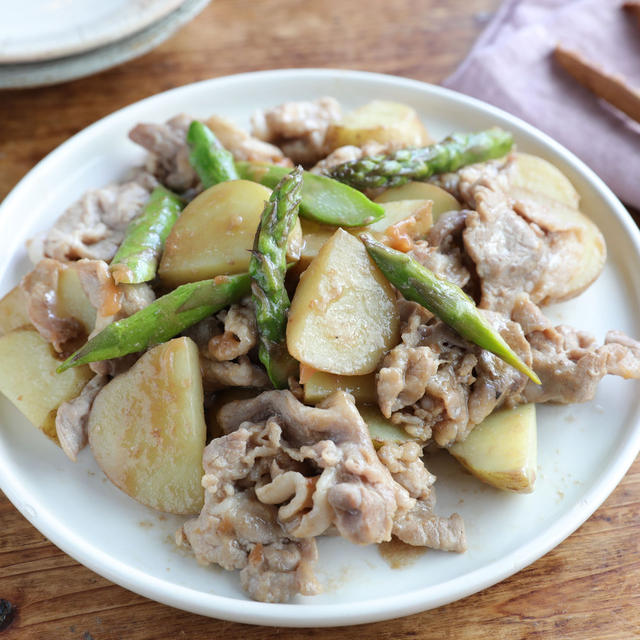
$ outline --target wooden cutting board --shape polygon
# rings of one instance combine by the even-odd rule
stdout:
[[[0,632],[1,640],[84,640],[245,639],[250,640],[312,638],[319,640],[377,638],[393,640],[547,639],[604,640],[640,639],[640,464],[638,460],[608,500],[574,535],[533,565],[500,584],[451,605],[394,621],[344,628],[297,630],[250,626],[209,619],[157,604],[115,585],[84,568],[51,544],[0,494],[0,597],[15,606],[14,622]],[[0,93],[0,198],[4,197],[20,178],[45,155],[77,131],[124,105],[173,87],[206,78],[252,70],[291,67],[341,67],[383,72],[438,83],[458,65],[498,4],[498,0],[321,0],[215,0],[196,20],[154,52],[97,76],[55,87]]]

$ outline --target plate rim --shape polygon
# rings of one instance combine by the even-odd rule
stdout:
[[[560,543],[583,524],[607,498],[627,472],[640,450],[640,409],[637,405],[629,421],[632,426],[626,438],[616,443],[612,455],[615,463],[607,468],[585,494],[580,502],[562,514],[555,523],[535,538],[502,558],[462,576],[408,593],[354,603],[332,604],[270,604],[203,593],[187,587],[171,583],[171,594],[167,593],[166,582],[116,559],[89,543],[47,514],[45,518],[37,518],[28,508],[28,496],[22,495],[17,480],[0,465],[0,488],[27,520],[61,549],[80,563],[113,582],[153,600],[194,613],[242,623],[292,627],[311,626],[342,626],[381,621],[425,611],[458,600],[496,584],[534,562]],[[408,78],[366,71],[314,68],[293,68],[235,74],[188,84],[155,94],[117,110],[86,127],[53,150],[39,162],[18,182],[0,205],[0,219],[24,189],[61,155],[85,136],[90,136],[94,130],[132,110],[171,94],[209,85],[250,82],[256,78],[290,81],[300,75],[330,78],[374,80],[390,85],[426,92],[504,119],[550,148],[597,190],[623,226],[636,252],[640,257],[640,231],[623,205],[600,178],[582,161],[560,144],[528,123],[498,108],[447,88]]]
[[[110,25],[106,28],[100,28],[98,35],[71,38],[67,37],[63,44],[58,44],[46,51],[41,45],[36,51],[17,53],[8,53],[0,51],[0,64],[31,64],[49,61],[69,56],[80,55],[101,47],[120,41],[146,29],[178,9],[187,0],[154,0],[152,4],[129,13],[129,19],[124,23],[120,19],[116,25]],[[75,27],[62,32],[69,34],[79,31],[84,34],[87,29],[80,27]],[[56,40],[55,36],[49,35],[46,40],[50,42]]]

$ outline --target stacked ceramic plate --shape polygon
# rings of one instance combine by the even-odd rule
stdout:
[[[58,83],[92,74],[144,54],[165,40],[204,9],[210,0],[102,0],[98,3],[91,0],[22,0],[3,7],[0,25],[0,88],[30,87]]]

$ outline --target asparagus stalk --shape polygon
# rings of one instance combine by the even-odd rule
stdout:
[[[406,298],[422,305],[455,330],[464,338],[493,353],[538,384],[540,380],[533,370],[522,361],[497,331],[493,329],[479,312],[472,299],[468,296],[456,285],[440,278],[408,255],[390,248],[376,241],[368,233],[361,236],[369,254],[385,276]]]
[[[367,225],[384,217],[384,208],[368,199],[364,194],[346,185],[326,177],[304,171],[303,176],[302,192],[299,213],[301,217],[323,224],[346,227],[355,227]],[[260,183],[270,188],[274,189],[281,179],[290,172],[289,168],[281,166],[246,162],[237,162],[236,167],[241,178]]]
[[[146,206],[142,213],[129,224],[123,241],[112,261],[110,267],[114,280],[116,284],[123,283],[130,284],[146,282],[151,280],[155,277],[159,259],[163,249],[165,241],[183,206],[182,200],[178,196],[160,186],[154,189]]]
[[[398,150],[390,154],[366,157],[356,161],[346,162],[331,169],[328,175],[357,189],[366,189],[399,186],[411,180],[426,181],[431,175],[455,171],[466,165],[504,156],[510,151],[513,143],[512,135],[498,128],[493,128],[487,130],[469,134],[456,133],[440,142],[421,148],[407,148]]]
[[[198,174],[204,187],[208,188],[223,181],[238,179],[238,175],[235,168],[232,154],[223,147],[215,135],[206,125],[199,121],[192,121],[187,134],[187,142],[190,148],[189,161]]]
[[[298,364],[287,351],[286,342],[286,332],[287,314],[290,302],[284,283],[286,271],[286,248],[288,236],[297,218],[302,188],[302,169],[298,167],[283,177],[277,185],[265,205],[255,238],[249,268],[253,298],[259,337],[259,357],[266,369],[270,379],[275,388],[287,388],[289,376],[296,374]]]
[[[250,290],[250,279],[248,273],[229,276],[219,276],[213,279],[186,284],[159,298],[145,308],[129,317],[112,323],[92,338],[58,367],[57,373],[81,364],[115,358],[143,350],[150,346],[164,342],[191,326],[248,294]]]

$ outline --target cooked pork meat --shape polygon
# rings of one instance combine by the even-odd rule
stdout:
[[[376,455],[367,428],[351,397],[343,392],[336,392],[317,407],[304,406],[288,391],[268,391],[253,399],[228,403],[218,413],[218,422],[226,435],[215,439],[206,447],[204,458],[205,505],[199,517],[185,524],[178,536],[179,541],[189,543],[200,562],[219,564],[227,569],[241,569],[241,584],[253,597],[265,601],[285,601],[296,593],[315,593],[317,587],[310,569],[317,555],[313,539],[334,527],[343,537],[358,544],[369,544],[389,540],[395,527],[411,544],[432,543],[438,548],[461,550],[464,546],[464,533],[457,516],[443,520],[434,515],[431,487],[435,479],[426,469],[420,458],[421,450],[419,444],[387,445]],[[458,527],[454,545],[454,524]]]
[[[264,369],[255,364],[246,356],[240,356],[234,361],[217,362],[206,357],[200,357],[200,366],[206,391],[213,391],[227,387],[245,387],[263,389],[271,386]]]
[[[240,161],[261,162],[291,166],[291,161],[283,155],[282,151],[277,147],[251,135],[228,120],[218,116],[212,116],[205,121],[224,147],[233,154],[235,160]]]
[[[218,318],[224,325],[224,333],[210,337],[207,347],[207,355],[217,361],[230,361],[247,354],[257,343],[258,337],[255,316],[255,312],[251,303],[242,305],[238,304],[231,305],[229,309],[218,314]]]
[[[408,498],[393,481],[388,471],[379,462],[365,424],[356,408],[352,397],[338,391],[316,408],[303,405],[289,392],[264,392],[253,400],[232,402],[221,409],[217,419],[225,432],[236,428],[245,422],[256,422],[270,418],[276,419],[281,425],[283,437],[290,447],[299,448],[302,458],[313,460],[326,477],[331,477],[331,484],[322,495],[323,509],[331,511],[332,521],[342,536],[358,544],[367,544],[390,539],[393,518],[399,506],[405,509]],[[307,529],[306,514],[292,530],[299,538],[301,529]],[[314,492],[314,510],[320,507]],[[321,535],[320,530],[311,535]]]
[[[146,164],[146,169],[167,187],[178,192],[183,192],[196,187],[200,181],[189,161],[189,151],[186,141],[186,136],[189,126],[193,119],[185,114],[179,114],[163,124],[140,123],[129,132],[130,139],[143,147],[150,152]]]
[[[192,194],[201,187],[199,178],[189,161],[189,150],[186,140],[186,136],[193,117],[181,113],[163,124],[151,123],[140,123],[130,131],[129,138],[150,152],[146,164],[146,169],[167,187],[180,193],[187,192]],[[212,116],[205,121],[224,147],[231,152],[236,160],[244,160],[277,164],[290,165],[290,162],[277,147],[250,135],[226,119],[218,116]]]
[[[116,285],[112,277],[107,264],[100,260],[79,260],[75,266],[83,289],[92,305],[97,311],[95,328],[89,337],[91,338],[111,323],[130,316],[144,308],[154,301],[155,295],[153,290],[147,283],[133,284],[122,284]],[[139,354],[132,354],[119,358],[90,363],[90,368],[97,374],[114,376],[129,369],[137,358]]]
[[[319,591],[313,573],[317,553],[314,539],[295,539],[278,520],[276,506],[258,501],[253,487],[270,479],[271,470],[282,472],[277,460],[283,457],[280,447],[281,428],[273,421],[264,424],[247,424],[225,436],[213,440],[206,448],[203,459],[204,472],[205,504],[200,515],[183,526],[177,537],[179,543],[188,543],[201,564],[216,563],[228,570],[241,569],[241,585],[255,599],[268,602],[285,602],[298,593],[311,596]]]
[[[111,185],[88,192],[62,214],[46,234],[34,238],[28,245],[29,255],[34,263],[43,257],[48,257],[63,261],[75,260],[81,258],[98,259],[108,261],[112,259],[124,237],[126,229],[130,221],[140,214],[149,197],[151,191],[157,183],[151,175],[143,172],[131,181]]]
[[[70,317],[60,317],[57,307],[58,283],[60,272],[68,267],[65,264],[53,259],[46,258],[37,263],[34,269],[22,279],[20,286],[25,295],[26,305],[29,319],[44,339],[51,343],[55,350],[60,353],[69,350],[70,345],[75,346],[78,340],[86,337],[86,331],[77,319]]]
[[[463,237],[465,252],[474,264],[480,283],[480,307],[510,313],[518,293],[526,292],[534,303],[544,305],[568,299],[578,294],[596,278],[603,264],[606,252],[603,238],[595,226],[581,214],[541,194],[533,194],[512,184],[514,168],[512,160],[500,160],[465,167],[458,172],[440,178],[440,184],[462,199],[472,210],[465,215]],[[428,267],[459,284],[457,271],[465,263],[446,245],[444,250],[439,248],[445,238],[451,238],[450,234],[437,238],[438,230],[435,225],[426,247],[419,247],[416,257]],[[590,263],[584,261],[585,250],[591,252]],[[441,252],[449,259],[443,260]]]
[[[462,519],[456,512],[447,518],[440,517],[433,514],[428,503],[417,501],[413,509],[403,515],[394,522],[393,533],[396,537],[407,544],[426,547],[448,551],[462,552],[466,550],[466,544],[464,532],[464,524]]]
[[[425,315],[417,307],[403,322],[401,344],[392,349],[384,359],[377,378],[377,390],[379,406],[384,415],[405,428],[408,433],[425,442],[433,437],[439,445],[445,446],[457,440],[463,440],[471,429],[497,407],[518,402],[526,383],[526,377],[492,354],[466,341],[443,323]],[[485,312],[485,316],[526,363],[531,361],[530,349],[518,324],[496,313]]]
[[[523,393],[525,401],[536,402],[578,403],[593,399],[599,381],[607,374],[618,375],[625,378],[640,379],[640,343],[617,331],[610,331],[605,338],[605,343],[599,346],[590,334],[564,326],[554,326],[530,300],[523,296],[516,301],[512,317],[522,326],[532,351],[532,366],[541,379],[542,385],[528,384]]]
[[[252,134],[263,141],[275,144],[296,164],[313,165],[326,155],[325,142],[326,133],[330,124],[341,119],[341,109],[339,103],[333,98],[325,97],[311,102],[288,102],[267,110],[257,110],[252,117]]]
[[[106,385],[109,380],[108,376],[96,375],[87,383],[78,397],[59,406],[57,410],[55,423],[56,431],[61,447],[66,455],[75,462],[78,454],[88,442],[87,427],[89,414],[94,400],[100,390]]]
[[[473,189],[476,211],[469,212],[466,218],[466,227],[463,233],[465,250],[474,263],[481,287],[480,307],[509,313],[519,292],[529,293],[533,299],[541,299],[542,281],[548,259],[548,253],[542,232],[530,224],[512,209],[508,198],[495,181],[486,180],[477,182]]]
[[[339,147],[334,150],[328,155],[318,162],[311,170],[312,173],[322,174],[334,167],[346,162],[358,160],[364,157],[372,156],[391,152],[395,147],[392,145],[384,145],[375,141],[368,141],[361,147],[350,145]]]
[[[468,210],[448,212],[440,216],[428,233],[425,241],[417,240],[410,253],[416,260],[439,276],[464,288],[470,280],[470,274],[464,263],[464,254],[462,248],[462,233],[465,227]]]

